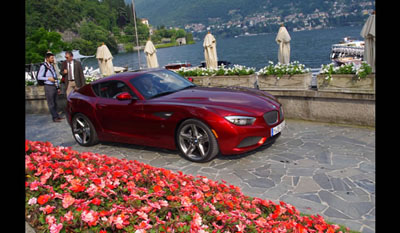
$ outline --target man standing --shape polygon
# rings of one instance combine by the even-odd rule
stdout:
[[[54,61],[54,56],[51,52],[47,52],[45,58],[45,62],[41,64],[38,74],[38,80],[40,80],[44,81],[44,86],[45,94],[47,101],[48,107],[51,114],[54,122],[60,122],[65,118],[61,118],[57,112],[57,94],[60,94],[59,83],[58,85],[57,75],[54,66],[53,67]]]
[[[65,84],[67,88],[66,92],[67,96],[74,90],[76,90],[85,85],[85,78],[84,76],[82,67],[80,62],[73,59],[73,54],[71,51],[67,51],[65,54],[66,61],[63,62],[61,68],[63,77],[65,81]]]

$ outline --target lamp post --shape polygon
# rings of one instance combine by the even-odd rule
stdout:
[[[138,59],[139,69],[141,68],[140,59],[140,49],[138,39],[137,29],[136,20],[136,13],[135,9],[134,0],[132,0],[132,7],[134,19],[135,34],[136,38],[136,45],[138,48],[138,52],[137,50],[138,55]]]

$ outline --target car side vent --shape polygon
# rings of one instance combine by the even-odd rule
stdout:
[[[265,121],[268,125],[272,125],[276,123],[278,120],[278,111],[272,111],[265,113],[263,116]]]

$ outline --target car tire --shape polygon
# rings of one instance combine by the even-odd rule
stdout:
[[[86,146],[85,147],[94,145],[98,143],[98,140],[97,133],[91,121],[84,115],[80,113],[78,113],[73,117],[71,125],[72,131],[73,136],[77,143],[82,146]]]
[[[193,162],[207,162],[215,158],[219,152],[219,148],[218,143],[215,136],[207,125],[201,121],[196,119],[188,119],[182,123],[179,127],[177,131],[176,138],[177,145],[183,157]]]

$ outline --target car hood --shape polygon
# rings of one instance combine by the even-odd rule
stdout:
[[[158,101],[164,102],[172,102],[179,105],[181,104],[185,105],[196,106],[213,110],[223,115],[241,114],[248,115],[261,115],[268,111],[279,108],[280,104],[273,96],[265,92],[254,89],[238,87],[222,88],[196,87],[184,90],[165,96],[158,98]]]

